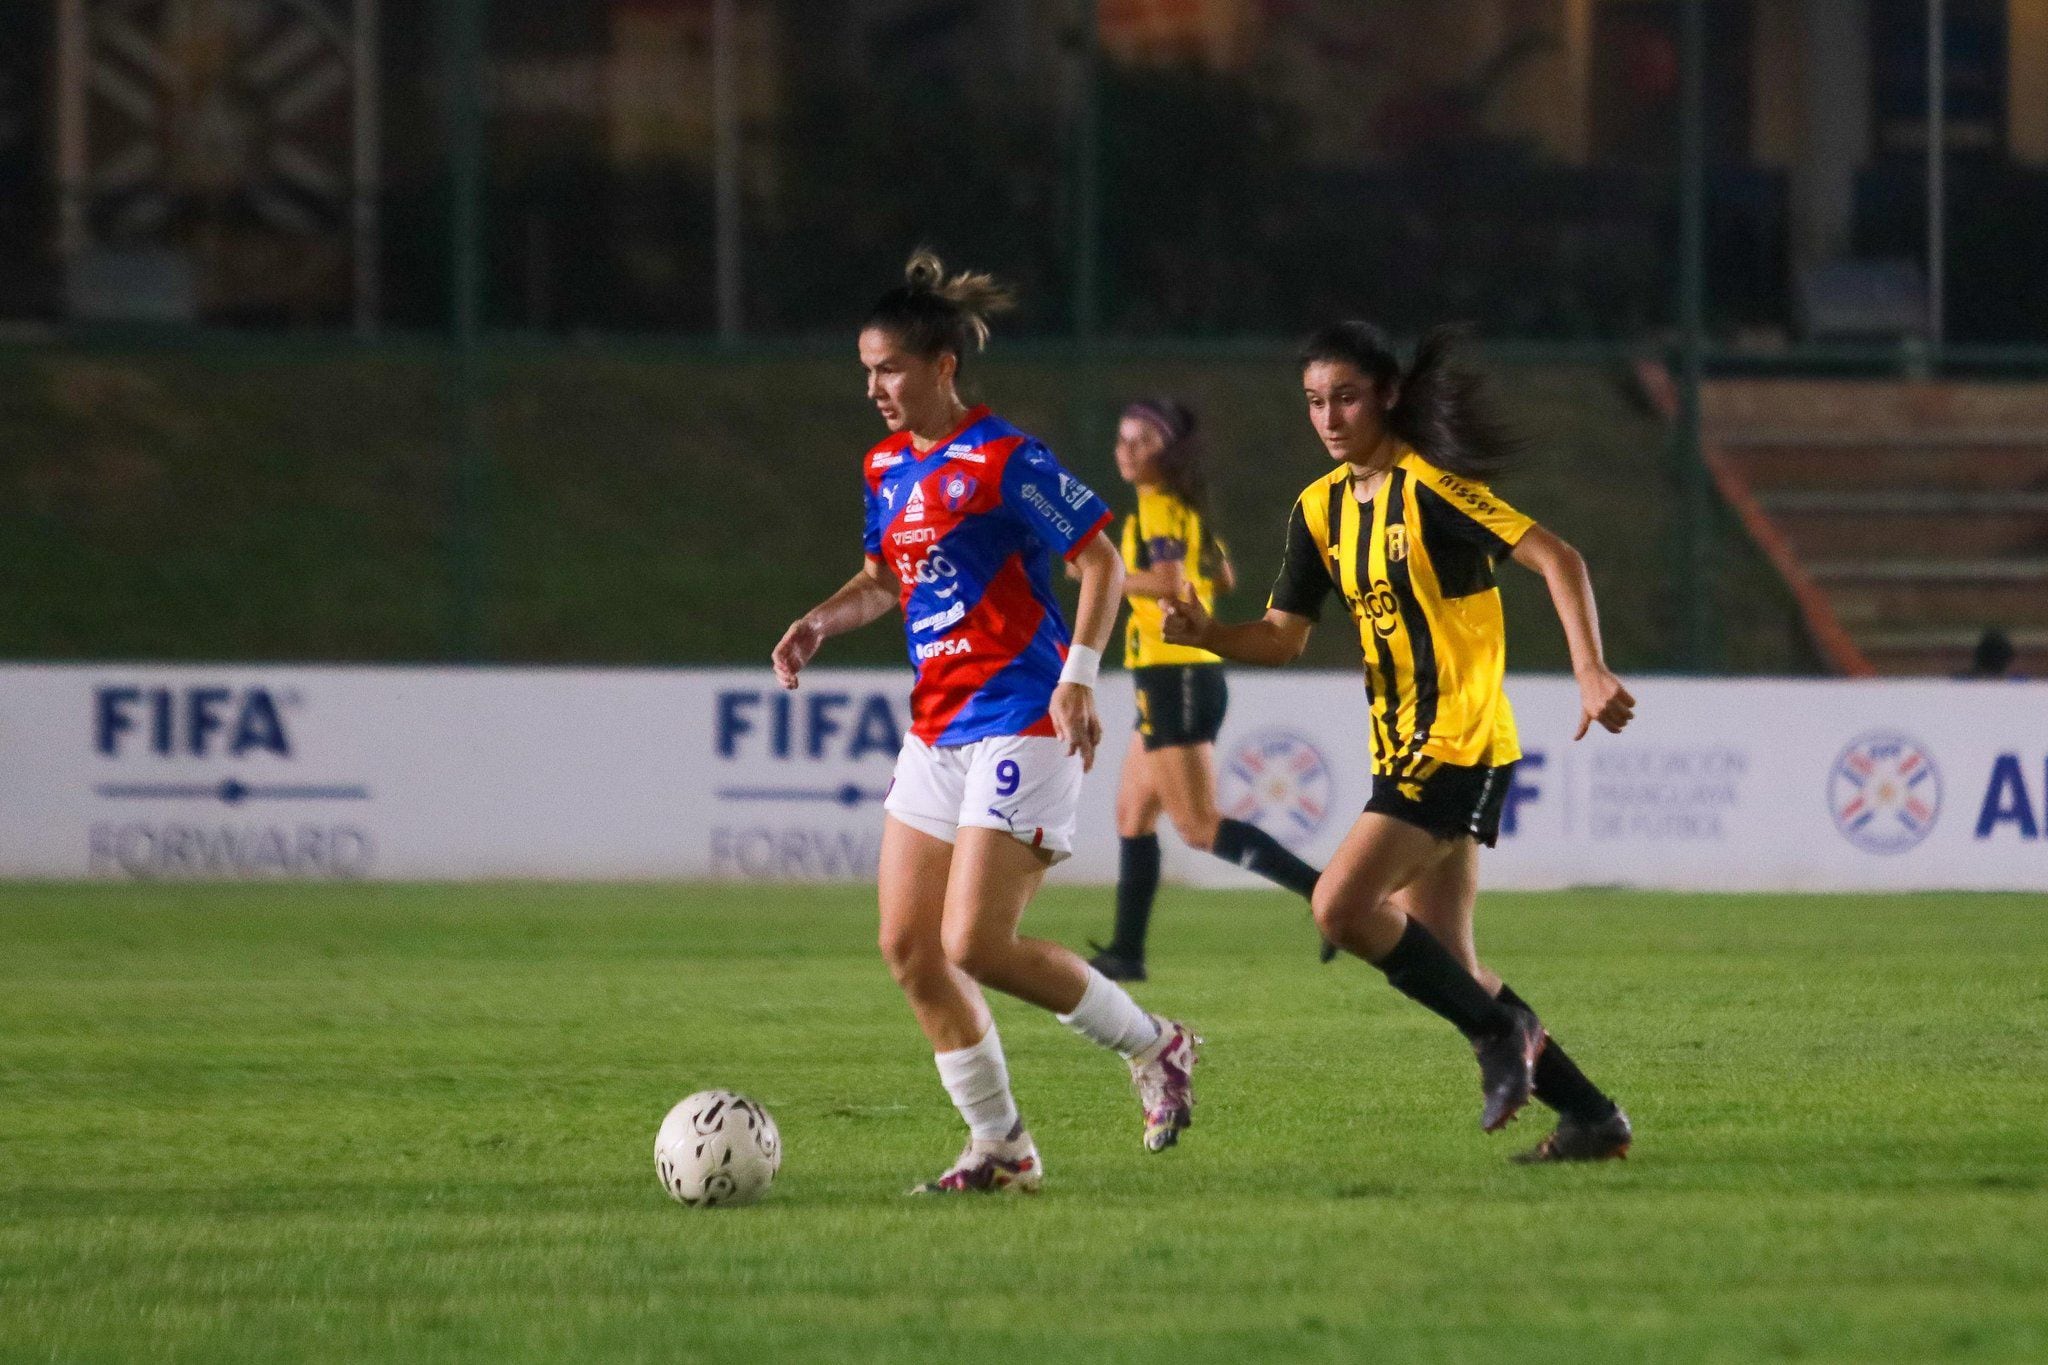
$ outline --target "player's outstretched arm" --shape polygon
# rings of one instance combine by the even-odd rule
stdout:
[[[862,569],[828,599],[792,623],[774,649],[771,656],[777,679],[787,691],[798,688],[798,674],[812,659],[827,638],[870,624],[896,605],[897,593],[886,579],[880,561],[872,557],[866,560]]]
[[[1102,651],[1107,647],[1124,590],[1124,569],[1121,557],[1105,536],[1097,534],[1082,545],[1070,562],[1079,571],[1080,589],[1073,640],[1066,669],[1051,699],[1049,711],[1056,734],[1070,754],[1080,754],[1085,771],[1089,770],[1103,734],[1094,696],[1094,680]]]
[[[1272,608],[1259,620],[1225,624],[1210,615],[1190,588],[1177,598],[1162,599],[1163,637],[1169,643],[1195,646],[1237,662],[1274,666],[1287,664],[1299,657],[1306,645],[1313,623],[1306,617]]]
[[[1581,690],[1582,714],[1574,739],[1582,738],[1595,721],[1611,733],[1619,733],[1633,717],[1634,698],[1605,664],[1592,585],[1583,559],[1573,546],[1540,526],[1530,527],[1511,552],[1514,561],[1542,576],[1565,632],[1575,675]]]
[[[1126,571],[1123,591],[1126,596],[1140,596],[1163,598],[1179,596],[1187,581],[1185,566],[1179,559],[1155,563],[1151,568]]]

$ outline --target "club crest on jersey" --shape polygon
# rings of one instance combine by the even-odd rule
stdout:
[[[943,482],[941,488],[943,501],[949,510],[957,512],[972,499],[979,487],[978,481],[972,477],[956,473],[948,476]]]
[[[1408,552],[1408,544],[1405,527],[1401,525],[1391,525],[1386,528],[1386,557],[1389,562],[1399,562],[1406,559]]]
[[[925,517],[925,498],[922,483],[912,485],[911,491],[905,503],[902,520],[907,523],[922,522]]]

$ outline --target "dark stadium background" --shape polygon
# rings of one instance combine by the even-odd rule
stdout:
[[[3,0],[0,13],[0,551],[0,657],[675,662],[758,660],[788,617],[834,584],[851,559],[849,459],[875,436],[849,345],[860,311],[919,241],[1017,282],[1025,301],[972,381],[1087,475],[1106,480],[1110,415],[1130,395],[1173,390],[1197,400],[1218,439],[1219,523],[1260,585],[1291,489],[1317,457],[1290,399],[1289,340],[1325,317],[1365,314],[1402,333],[1465,319],[1543,452],[1513,492],[1613,571],[1601,585],[1618,666],[1699,672],[1956,671],[1983,626],[2014,631],[2024,664],[2048,639],[2038,577],[1917,588],[1914,639],[1831,648],[1811,602],[1707,477],[1688,418],[1686,378],[1855,376],[1879,387],[2030,378],[2048,366],[2048,30],[2030,5],[1948,0],[1938,20],[1908,0],[1495,0],[1461,5],[1323,0],[579,0],[446,0],[434,5]],[[1908,550],[1946,526],[1937,486],[1919,520],[1776,512],[1794,554],[1832,562],[1842,541]],[[1883,584],[1818,582],[1837,619],[1895,615]],[[1542,625],[1518,635],[1518,667],[1560,667],[1563,642]],[[1929,34],[1939,29],[1942,139],[1929,143]],[[2006,530],[2015,556],[2039,548],[2048,522],[2030,510]],[[848,662],[895,658],[878,632],[844,643]],[[1680,380],[1660,409],[1645,362]]]

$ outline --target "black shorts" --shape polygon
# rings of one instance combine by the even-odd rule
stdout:
[[[1410,823],[1444,840],[1469,836],[1488,847],[1496,845],[1502,813],[1513,780],[1515,762],[1499,766],[1462,766],[1439,764],[1424,777],[1402,779],[1375,773],[1366,811],[1380,813]]]
[[[1147,750],[1214,742],[1227,710],[1228,695],[1223,666],[1216,664],[1158,665],[1132,669],[1137,705],[1136,728]]]

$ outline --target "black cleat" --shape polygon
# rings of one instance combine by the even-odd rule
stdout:
[[[1095,953],[1088,960],[1088,965],[1110,980],[1118,982],[1142,982],[1148,979],[1143,958],[1125,955],[1090,940],[1089,946]]]
[[[1320,943],[1319,960],[1322,964],[1328,964],[1336,958],[1340,950],[1336,944],[1324,938]]]
[[[1558,1162],[1586,1162],[1625,1158],[1632,1141],[1632,1126],[1625,1112],[1617,1107],[1609,1117],[1596,1123],[1584,1123],[1561,1117],[1555,1130],[1534,1147],[1513,1157],[1516,1164],[1538,1164]]]
[[[1533,1096],[1534,1066],[1549,1038],[1535,1014],[1524,1008],[1510,1007],[1515,1022],[1504,1033],[1474,1041],[1473,1047],[1480,1066],[1484,1101],[1481,1124],[1483,1131],[1492,1133],[1510,1123]]]

